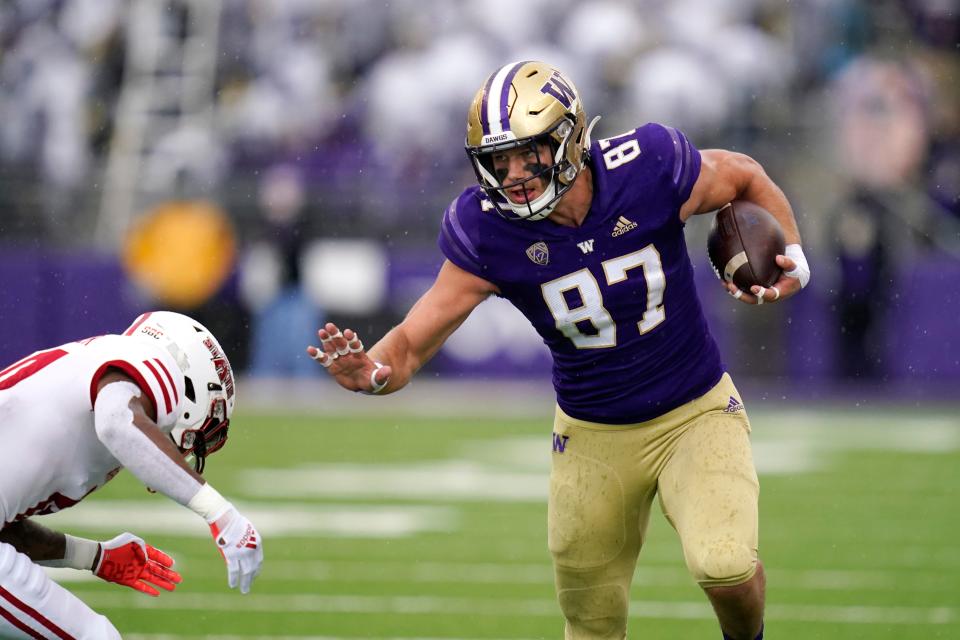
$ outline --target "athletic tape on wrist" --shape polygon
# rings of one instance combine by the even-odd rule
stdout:
[[[794,261],[796,268],[790,271],[784,272],[787,276],[799,279],[801,288],[804,288],[808,283],[810,279],[810,269],[800,244],[790,244],[785,247],[784,255]]]
[[[213,523],[225,513],[232,508],[232,504],[228,501],[208,483],[204,483],[186,506],[192,510],[203,518],[209,524]]]
[[[39,561],[36,563],[47,567],[60,568],[70,568],[84,570],[92,570],[95,557],[100,546],[98,542],[65,534],[65,551],[63,559],[56,559]]]
[[[100,543],[94,541],[65,534],[66,542],[66,549],[64,561],[68,562],[67,566],[77,569],[84,569],[88,570],[92,569],[97,553],[100,549]]]

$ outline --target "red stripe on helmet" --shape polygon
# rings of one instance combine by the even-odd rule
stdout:
[[[135,321],[122,335],[128,336],[132,335],[152,314],[152,312],[147,312],[140,315]]]

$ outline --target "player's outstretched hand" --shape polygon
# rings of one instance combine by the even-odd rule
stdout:
[[[776,261],[783,271],[778,281],[769,287],[752,286],[750,292],[745,292],[739,289],[734,283],[723,281],[722,284],[733,297],[744,303],[753,305],[778,302],[790,298],[802,289],[799,276],[787,274],[797,270],[798,266],[790,257],[783,255],[776,255]]]
[[[98,543],[100,548],[92,569],[94,574],[104,580],[127,586],[152,596],[158,596],[159,592],[153,585],[171,592],[181,580],[180,574],[172,569],[174,562],[172,558],[131,533],[125,532],[108,541]]]
[[[214,539],[227,565],[229,588],[235,588],[239,585],[241,593],[245,594],[249,592],[253,579],[259,575],[263,559],[262,538],[250,521],[231,506],[228,510],[209,525]]]
[[[310,346],[306,348],[309,356],[319,362],[340,385],[348,390],[369,393],[379,393],[388,383],[392,371],[390,366],[377,363],[368,356],[358,335],[351,329],[340,330],[334,323],[326,323],[324,327],[317,332],[322,347]]]

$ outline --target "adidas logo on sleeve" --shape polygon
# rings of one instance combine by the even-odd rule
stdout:
[[[727,407],[723,411],[727,413],[737,413],[744,410],[744,406],[739,400],[730,395],[729,400]]]

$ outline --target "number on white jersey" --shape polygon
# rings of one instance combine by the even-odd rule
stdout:
[[[59,348],[35,352],[28,356],[0,371],[0,390],[9,389],[24,379],[34,374],[66,354],[67,352]]]

